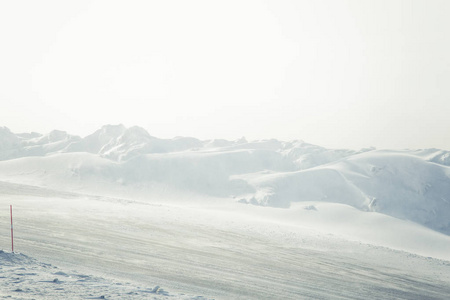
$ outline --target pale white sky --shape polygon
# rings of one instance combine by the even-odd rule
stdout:
[[[266,0],[240,1],[110,1],[81,0],[67,1],[0,1],[0,126],[6,126],[14,132],[38,131],[44,134],[56,128],[84,137],[106,124],[138,125],[146,128],[155,137],[193,136],[201,139],[218,138],[234,139],[244,136],[249,140],[271,138],[286,140],[300,139],[327,147],[358,148],[372,146],[379,148],[421,148],[436,147],[450,150],[450,1],[353,0],[295,1]]]

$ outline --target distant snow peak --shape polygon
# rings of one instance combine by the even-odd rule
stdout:
[[[236,140],[236,144],[244,144],[248,143],[247,139],[244,137],[239,138],[241,139]]]
[[[9,135],[14,135],[10,130],[10,129],[4,126],[0,127],[0,137],[2,137],[2,138]]]
[[[117,136],[123,133],[126,129],[126,128],[123,124],[120,124],[116,125],[105,125],[103,126],[98,130],[93,134],[95,134],[107,136]]]
[[[154,139],[144,128],[136,126],[134,126],[125,130],[120,137],[122,141],[126,142],[130,142],[143,141],[147,142],[152,139]]]
[[[11,150],[18,147],[21,140],[6,127],[0,127],[0,151],[3,155],[1,156],[7,156],[7,153],[3,153],[6,151]],[[0,157],[1,160],[4,157]]]
[[[68,136],[67,132],[58,130],[52,130],[47,136],[50,142],[57,141],[67,138]]]

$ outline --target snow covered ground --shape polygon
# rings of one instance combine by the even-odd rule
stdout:
[[[14,134],[4,127],[0,132],[0,203],[3,208],[0,218],[0,277],[0,297],[17,299],[103,299],[131,298],[168,299],[448,299],[450,292],[450,171],[447,151],[437,149],[393,151],[366,149],[359,151],[326,149],[302,142],[258,141],[201,141],[191,138],[163,140],[152,137],[142,129],[106,126],[90,136],[82,138],[55,131],[48,135],[32,134]],[[14,206],[16,253],[9,253],[9,204]]]
[[[0,250],[1,272],[0,293],[0,297],[12,299],[59,299],[63,298],[76,299],[106,299],[110,298],[139,299],[150,299],[154,298],[159,299],[205,299],[201,297],[189,297],[182,295],[172,295],[162,289],[158,286],[151,288],[143,288],[126,283],[125,284],[89,275],[81,274],[76,271],[67,273],[56,267],[50,264],[38,262],[37,260],[20,253],[5,252]]]

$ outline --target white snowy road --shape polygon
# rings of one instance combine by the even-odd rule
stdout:
[[[7,209],[10,203],[14,205],[16,246],[17,251],[64,268],[135,284],[150,289],[157,285],[171,292],[202,296],[217,299],[447,299],[450,294],[450,262],[347,240],[335,235],[327,235],[311,229],[282,222],[277,218],[268,218],[258,214],[260,210],[271,210],[279,214],[282,210],[270,208],[261,208],[234,203],[216,203],[212,198],[208,209],[193,205],[152,203],[68,193],[21,185],[1,183],[0,203]],[[0,243],[5,250],[9,244],[8,214],[3,212],[0,216],[1,232]]]

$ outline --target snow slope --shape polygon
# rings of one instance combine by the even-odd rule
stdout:
[[[75,278],[75,274],[88,274],[90,279],[77,295],[113,298],[116,294],[125,299],[124,292],[132,290],[141,294],[158,285],[175,296],[196,295],[216,299],[306,299],[310,298],[331,299],[445,299],[450,292],[450,237],[414,224],[376,213],[364,213],[347,205],[316,202],[309,202],[286,209],[280,209],[220,201],[210,204],[221,199],[207,198],[208,206],[204,202],[168,203],[162,199],[141,201],[64,192],[19,184],[1,183],[0,203],[13,203],[15,216],[16,249],[57,266],[65,273]],[[13,291],[18,288],[32,292],[34,276],[29,276],[26,282],[14,284],[5,279],[9,295],[18,295]],[[57,278],[65,283],[68,292],[72,289],[70,280],[52,273],[46,273],[42,280],[51,287],[56,285],[49,282]],[[9,245],[8,227],[0,227],[0,244]],[[129,283],[124,290],[107,282]],[[9,222],[7,213],[0,215],[0,225]],[[89,288],[101,283],[102,290]],[[52,296],[53,290],[47,290],[40,290]],[[15,272],[37,272],[29,269]],[[42,299],[59,299],[51,296]],[[2,268],[1,272],[10,272]]]
[[[0,250],[0,273],[1,277],[0,286],[0,297],[11,299],[108,299],[191,299],[200,300],[206,298],[195,296],[178,295],[169,293],[158,286],[144,288],[127,283],[116,282],[96,276],[81,274],[76,271],[64,272],[59,268],[50,264],[41,262],[24,254],[7,252]]]
[[[289,207],[293,202],[306,201],[320,201],[347,204],[364,211],[373,211],[415,222],[450,235],[450,168],[430,162],[407,152],[383,151],[371,151],[371,152],[355,155],[330,164],[306,170],[288,173],[279,173],[260,176],[251,176],[247,181],[257,192],[253,195],[248,196],[241,201],[279,207]]]
[[[0,284],[8,289],[5,296],[30,298],[45,290],[47,299],[58,299],[58,289],[47,292],[50,287],[62,287],[52,281],[54,277],[67,283],[66,291],[75,298],[112,297],[126,298],[125,293],[134,292],[141,296],[190,299],[195,296],[219,299],[299,299],[310,298],[333,299],[446,299],[450,292],[450,171],[447,151],[434,149],[397,151],[368,149],[358,151],[327,149],[300,141],[285,142],[276,140],[252,141],[198,140],[193,138],[157,139],[141,128],[108,125],[82,139],[57,130],[49,134],[15,134],[3,127],[0,133],[0,205],[8,208],[12,203],[16,213],[16,243],[21,252],[64,269],[67,278],[45,270],[42,263],[27,257],[13,265],[4,261],[23,257],[3,252],[0,275],[7,279],[22,268],[41,275],[26,276],[16,282],[4,279]],[[0,247],[9,244],[9,226],[0,226]],[[90,274],[84,287],[78,287],[76,274]],[[172,292],[158,295],[149,293],[156,285]],[[89,287],[102,283],[103,292],[87,294]],[[8,224],[8,209],[0,213],[0,224]],[[32,290],[31,285],[46,286]],[[14,291],[27,289],[29,294]]]
[[[294,202],[311,201],[320,201],[346,204],[364,211],[373,211],[414,222],[450,235],[450,183],[449,152],[434,149],[395,151],[367,149],[359,151],[326,149],[299,141],[285,142],[274,140],[248,142],[243,139],[236,141],[201,141],[191,138],[176,138],[172,140],[163,140],[150,136],[143,128],[106,125],[94,133],[82,139],[55,130],[48,135],[15,135],[5,128],[1,130],[0,150],[4,159],[0,164],[0,180],[57,188],[61,187],[103,194],[107,191],[121,195],[133,194],[140,197],[145,197],[150,194],[167,197],[171,194],[190,193],[228,198],[232,197],[241,202],[267,206],[289,208]]]

